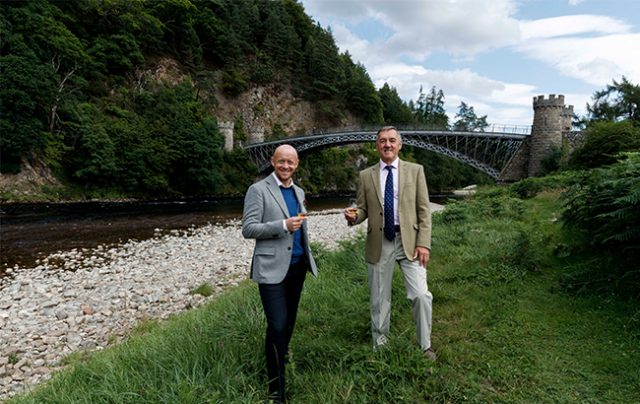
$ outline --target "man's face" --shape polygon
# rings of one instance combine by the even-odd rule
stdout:
[[[271,162],[276,175],[284,184],[288,185],[298,165],[298,158],[297,153],[293,147],[285,145],[277,148],[272,157]]]
[[[399,133],[394,129],[390,129],[383,132],[380,132],[377,138],[376,145],[376,149],[378,150],[381,160],[389,165],[391,163],[397,158],[398,154],[402,147],[402,143]]]

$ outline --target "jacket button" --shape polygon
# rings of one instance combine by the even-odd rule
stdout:
[[[291,247],[286,248],[289,250],[291,250]]]

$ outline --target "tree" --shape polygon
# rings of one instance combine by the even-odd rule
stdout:
[[[0,56],[0,172],[19,172],[21,157],[31,157],[33,153],[44,148],[47,143],[46,131],[49,106],[54,102],[56,83],[54,73],[49,66],[40,64],[33,58],[12,55]]]
[[[195,22],[197,19],[198,10],[195,4],[188,0],[165,0],[148,3],[152,10],[152,12],[162,23],[164,28],[165,42],[174,55],[178,56],[183,64],[192,67],[196,67],[202,63],[202,48],[199,37],[195,28]]]
[[[628,119],[632,121],[636,124],[640,124],[640,86],[632,84],[623,76],[620,82],[613,80],[613,84],[607,86],[605,90],[597,91],[592,98],[593,104],[587,104],[587,109],[590,121],[599,121],[603,120],[610,121],[618,121]]]
[[[222,18],[207,7],[213,3],[199,3],[200,9],[195,19],[195,28],[199,37],[204,57],[211,63],[218,66],[233,65],[239,64],[243,51],[243,46],[249,46],[246,42],[241,40],[226,20]]]
[[[336,46],[331,31],[325,30],[318,25],[314,29],[312,37],[308,40],[306,49],[307,71],[311,80],[311,86],[309,92],[309,99],[318,100],[330,99],[338,93],[338,85],[342,82],[339,68],[341,64]]]
[[[461,102],[456,115],[457,119],[452,128],[457,131],[478,131],[483,132],[488,125],[487,120],[487,116],[477,117],[474,110],[473,106],[468,106],[465,102]]]
[[[360,64],[354,64],[349,54],[345,53],[341,57],[344,74],[344,82],[341,86],[341,92],[348,110],[363,118],[365,122],[373,124],[379,124],[383,122],[383,110],[379,95],[374,86],[364,66]]]
[[[211,119],[219,92],[235,97],[257,83],[274,91],[289,90],[296,97],[304,97],[315,106],[315,116],[319,126],[337,124],[350,113],[364,122],[382,124],[383,104],[364,66],[353,62],[350,55],[339,53],[330,29],[324,29],[305,14],[303,5],[297,0],[154,0],[96,0],[74,1],[34,0],[3,2],[0,18],[0,170],[18,171],[24,159],[36,158],[44,161],[73,185],[87,192],[115,191],[125,196],[155,197],[185,194],[244,191],[244,183],[226,181],[226,170],[232,170],[238,178],[252,179],[254,174],[241,175],[242,166],[254,170],[240,154],[225,161],[215,120]],[[156,66],[171,66],[164,75]],[[243,162],[240,168],[231,168],[234,161]]]
[[[284,9],[276,3],[270,8],[266,23],[266,34],[263,46],[267,52],[271,55],[277,65],[284,67],[284,71],[295,66],[302,56],[301,42],[290,20],[291,18]]]
[[[88,51],[94,62],[93,67],[102,74],[123,76],[130,71],[144,63],[144,58],[138,46],[138,41],[130,34],[126,33],[124,34],[112,35],[108,37],[98,37]]]
[[[415,105],[414,114],[417,123],[422,124],[434,129],[447,129],[449,125],[448,120],[444,106],[444,94],[442,90],[436,90],[435,86],[432,87],[428,95],[424,94],[422,86],[421,85],[419,92],[419,96]]]
[[[72,176],[85,185],[94,186],[104,183],[113,183],[117,171],[116,150],[114,142],[107,132],[104,116],[95,106],[89,103],[78,104],[77,122],[66,123],[66,131],[69,135],[74,137],[74,152],[70,159],[70,166],[73,165],[73,171]]]
[[[31,158],[36,155],[43,156],[57,130],[59,109],[69,93],[68,88],[83,82],[76,74],[86,63],[87,56],[81,42],[63,23],[63,13],[55,5],[43,1],[39,2],[18,2],[8,5],[3,4],[3,10],[1,23],[3,30],[0,96],[2,105],[0,114],[2,135],[0,142],[2,158],[2,170],[19,171],[19,162],[23,157]]]
[[[413,121],[413,117],[411,107],[406,104],[399,96],[396,89],[385,83],[379,91],[380,100],[382,104],[384,121],[385,125],[410,125]]]

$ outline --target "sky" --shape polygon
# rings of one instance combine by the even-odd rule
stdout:
[[[330,29],[341,52],[348,52],[354,61],[363,64],[377,89],[386,83],[395,88],[404,101],[417,101],[421,85],[426,93],[434,86],[444,92],[446,112],[453,121],[461,101],[472,107],[478,117],[486,115],[489,124],[508,125],[531,125],[533,118],[532,99],[538,95],[563,94],[567,105],[573,105],[577,114],[586,115],[586,103],[592,103],[593,94],[625,76],[631,83],[640,84],[640,0],[302,0],[306,13],[323,27]]]

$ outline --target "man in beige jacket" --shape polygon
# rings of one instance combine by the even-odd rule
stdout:
[[[416,322],[418,342],[426,357],[435,361],[436,355],[431,346],[432,308],[432,296],[427,287],[427,265],[430,256],[431,236],[431,215],[425,174],[422,166],[400,160],[398,154],[402,147],[402,138],[394,127],[383,127],[377,132],[376,147],[381,158],[378,163],[360,172],[357,196],[357,209],[345,208],[344,215],[350,225],[358,224],[368,219],[365,257],[367,262],[371,303],[371,325],[374,349],[387,343],[389,334],[392,280],[395,263],[398,262],[403,273],[407,297],[412,302],[414,318]]]

